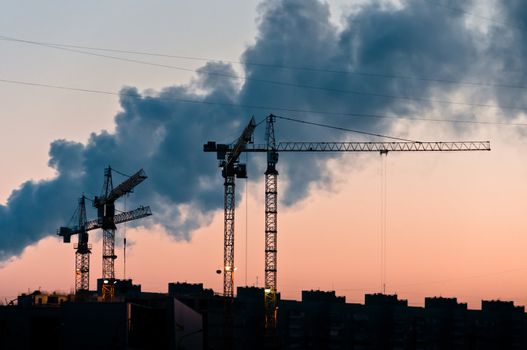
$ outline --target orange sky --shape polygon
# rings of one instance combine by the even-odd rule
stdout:
[[[422,305],[426,296],[456,297],[473,308],[479,308],[481,299],[514,300],[517,305],[527,305],[527,226],[525,211],[527,206],[527,166],[525,159],[526,140],[522,127],[464,124],[463,132],[437,122],[398,121],[386,134],[424,141],[491,140],[492,152],[389,154],[387,160],[387,269],[386,290],[408,300],[411,305]],[[284,298],[299,299],[302,289],[335,290],[350,302],[363,302],[363,294],[381,291],[380,155],[374,154],[346,154],[328,163],[327,171],[335,181],[331,187],[311,188],[309,197],[289,208],[280,206],[278,220],[278,288]],[[0,12],[0,33],[49,42],[76,43],[235,60],[256,40],[257,0],[222,2],[207,1],[146,4],[79,2],[62,9],[63,1],[41,4],[19,1]],[[62,138],[85,143],[91,132],[114,129],[114,117],[120,108],[117,97],[14,85],[0,84],[2,97],[0,139],[3,170],[0,185],[0,203],[4,203],[12,191],[25,181],[51,178],[56,174],[47,166],[50,142]],[[210,225],[198,229],[190,242],[176,241],[160,227],[128,229],[127,277],[131,277],[147,291],[167,291],[167,283],[176,281],[201,282],[218,292],[222,292],[222,276],[214,273],[223,263],[223,211],[217,210]],[[122,86],[136,86],[139,91],[187,84],[196,77],[191,73],[97,60],[90,56],[67,55],[62,51],[44,50],[1,41],[4,49],[2,57],[3,78],[117,92]],[[74,284],[74,244],[65,244],[50,231],[50,236],[25,250],[22,255],[0,264],[0,302],[15,298],[18,293],[40,289],[50,291],[72,291]],[[263,184],[248,180],[248,202],[242,201],[237,209],[236,238],[236,286],[263,284],[264,270]],[[517,120],[507,119],[497,109],[429,102],[429,111],[407,104],[421,118],[446,118],[451,116],[490,121],[526,122],[525,114],[517,112]],[[477,85],[439,92],[436,100],[471,101],[485,89]],[[473,11],[481,16],[467,18],[468,25],[481,27],[482,35],[497,21],[480,21],[486,17],[494,19],[493,4],[482,4]],[[101,232],[92,232],[91,287],[101,274]],[[332,24],[338,27],[340,14],[352,9],[349,1],[331,0]],[[279,164],[279,194],[291,179],[280,169],[289,156],[281,155]],[[122,252],[117,248],[116,277],[123,277]],[[483,104],[498,105],[487,88]],[[204,61],[190,61],[183,64],[191,70],[201,67]],[[73,203],[64,203],[65,212],[74,212]],[[277,139],[288,141],[287,135],[281,135],[277,124]],[[244,193],[244,181],[238,181],[238,193]],[[121,242],[123,233],[121,228],[116,235]],[[369,1],[353,1],[354,6]]]
[[[422,305],[425,296],[457,297],[472,308],[479,308],[481,299],[513,300],[520,305],[527,305],[526,284],[527,263],[524,252],[527,247],[524,218],[527,167],[522,164],[517,140],[500,141],[499,135],[509,136],[507,131],[495,129],[491,152],[389,154],[387,161],[387,293],[396,293],[413,305]],[[336,181],[330,189],[312,188],[307,199],[290,208],[279,207],[278,269],[278,287],[284,298],[299,299],[302,289],[335,290],[350,302],[363,302],[363,293],[380,292],[380,156],[376,153],[365,155],[347,155],[329,162],[330,173]],[[167,283],[177,281],[200,282],[220,293],[222,288],[222,277],[214,272],[222,265],[223,243],[223,211],[217,211],[211,225],[196,231],[191,242],[175,241],[158,227],[148,230],[142,228],[126,230],[129,242],[127,268],[128,276],[149,291],[167,291]],[[74,251],[72,245],[63,244],[57,237],[42,240],[37,246],[28,248],[20,258],[6,264],[0,270],[0,296],[12,299],[19,292],[36,289],[69,291],[73,288]],[[263,184],[248,181],[248,260],[246,265],[246,202],[241,202],[237,210],[236,239],[236,286],[244,285],[247,270],[247,285],[263,284]],[[100,231],[90,234],[94,245],[91,268],[91,287],[101,272]],[[116,275],[122,277],[122,250],[117,248]],[[279,178],[279,188],[283,188],[291,180],[283,173]],[[237,190],[244,192],[245,182],[239,180]],[[285,155],[279,161],[288,161]],[[117,235],[122,238],[122,228]]]

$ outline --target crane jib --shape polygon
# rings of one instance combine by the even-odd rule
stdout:
[[[142,206],[138,208],[130,211],[120,213],[114,216],[114,224],[118,224],[146,217],[152,215],[152,212],[149,206]],[[57,235],[64,237],[66,243],[69,243],[70,236],[77,234],[81,232],[81,228],[75,226],[71,228],[67,227],[62,227],[58,230]],[[102,228],[102,219],[95,219],[86,222],[85,231],[90,231],[96,229]]]
[[[486,141],[475,141],[461,142],[456,142],[281,142],[277,144],[276,151],[283,152],[356,152],[405,151],[490,151],[490,142]],[[247,149],[248,153],[251,150]]]
[[[449,152],[458,151],[490,151],[490,141],[455,141],[453,142],[281,142],[277,143],[273,151],[280,152],[387,152],[412,151],[416,152],[425,151]],[[240,152],[264,153],[269,151],[267,145],[261,144],[248,144]],[[232,151],[229,145],[217,144],[210,142],[204,145],[204,152],[215,152],[219,149],[226,151]]]

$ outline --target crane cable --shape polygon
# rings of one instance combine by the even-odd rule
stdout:
[[[288,117],[275,115],[276,118],[304,124],[326,128],[343,131],[354,133],[371,136],[390,139],[400,141],[414,143],[418,143],[419,141],[403,138],[385,135],[353,129],[336,126],[320,123],[314,122]]]
[[[386,292],[386,274],[387,259],[386,255],[387,237],[387,154],[389,153],[380,152],[381,160],[381,172],[380,183],[381,187],[380,214],[380,224],[381,248],[380,246],[381,254],[381,289],[383,294],[387,293]]]
[[[126,280],[126,247],[127,243],[126,234],[127,223],[125,220],[124,224],[123,235],[124,236],[123,241],[123,279]],[[124,197],[124,212],[126,212],[127,204],[127,200],[129,193],[127,193]]]
[[[127,174],[126,174],[117,170],[114,168],[112,168],[112,171],[126,178],[130,178],[132,176]]]
[[[248,175],[245,179],[245,286],[248,286],[247,282],[248,268]],[[245,157],[246,167],[248,164],[248,153],[245,153]]]

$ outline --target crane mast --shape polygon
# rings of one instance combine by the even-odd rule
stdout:
[[[227,154],[227,159],[224,163],[222,172],[225,179],[224,186],[224,297],[231,298],[234,296],[234,272],[235,268],[234,259],[234,242],[235,236],[234,232],[235,226],[235,178],[247,178],[246,164],[239,163],[239,157],[242,151],[251,140],[256,124],[254,118],[251,118],[250,122],[244,130],[234,146],[232,151]]]
[[[76,293],[89,290],[89,268],[90,262],[91,246],[88,242],[88,235],[86,226],[87,222],[85,202],[85,197],[84,195],[79,199],[78,216],[79,214],[78,227],[79,231],[78,236],[78,243],[75,247],[75,287]]]
[[[129,177],[115,188],[113,186],[112,173],[112,169],[109,165],[104,172],[105,179],[101,196],[94,198],[93,206],[98,209],[98,218],[101,222],[101,227],[103,230],[103,246],[102,277],[104,282],[102,286],[102,293],[103,299],[111,299],[115,291],[113,282],[115,278],[114,262],[117,257],[115,254],[115,233],[116,229],[115,220],[115,201],[121,197],[133,191],[134,187],[144,181],[147,177],[142,169],[137,172],[133,175]]]
[[[267,165],[264,182],[265,184],[265,284],[264,291],[265,313],[265,326],[266,330],[274,330],[276,327],[277,305],[277,189],[277,182],[278,172],[275,165],[278,161],[278,154],[276,151],[276,145],[274,129],[274,122],[275,116],[269,115],[266,121],[266,131]]]
[[[98,210],[98,216],[102,221],[103,238],[102,261],[102,276],[103,280],[108,282],[103,283],[102,290],[103,299],[111,299],[114,295],[114,289],[113,280],[115,280],[114,262],[117,257],[115,254],[115,236],[116,226],[114,222],[115,210],[115,202],[109,199],[111,192],[112,194],[113,186],[111,167],[107,167],[104,172],[105,180],[101,197],[95,197],[94,205]]]
[[[204,145],[204,152],[216,152],[219,163],[219,167],[222,168],[222,175],[224,178],[224,253],[223,276],[223,294],[225,298],[233,298],[234,294],[234,272],[235,268],[234,261],[235,198],[235,178],[247,178],[246,165],[239,162],[239,157],[241,153],[251,141],[256,124],[253,116],[241,135],[233,145],[218,145],[214,142],[210,142]]]
[[[204,145],[204,152],[213,151],[217,153],[217,157],[224,179],[224,250],[223,273],[223,295],[225,299],[224,324],[224,349],[232,348],[233,344],[233,323],[232,304],[234,293],[234,276],[235,266],[234,259],[235,225],[235,178],[247,178],[246,165],[239,162],[239,156],[248,143],[252,142],[252,137],[256,124],[253,116],[241,135],[233,145],[218,145],[214,142],[210,142]]]

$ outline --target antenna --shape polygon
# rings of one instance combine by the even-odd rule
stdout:
[[[127,244],[126,234],[127,224],[125,223],[124,222],[123,235],[123,279],[126,280],[126,242]],[[127,200],[129,193],[127,193],[124,197],[124,212],[126,212],[127,206]]]

